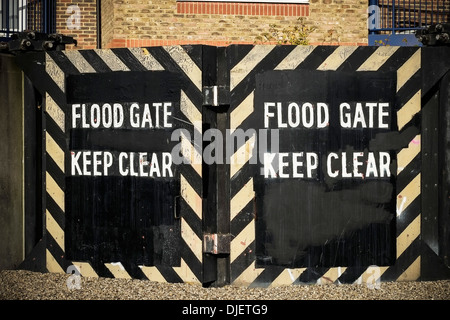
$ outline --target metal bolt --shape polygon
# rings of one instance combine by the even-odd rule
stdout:
[[[21,45],[21,49],[26,50],[30,48],[32,44],[30,40],[22,40]]]
[[[441,42],[445,42],[449,40],[449,35],[447,33],[444,33],[436,35],[436,40]]]
[[[428,43],[430,39],[429,36],[425,35],[423,35],[419,37],[419,41],[423,43],[423,44],[427,44]]]
[[[48,36],[50,37],[49,38],[54,40],[58,42],[61,42],[62,40],[62,35],[58,34],[52,34]]]
[[[46,41],[43,45],[45,49],[49,50],[53,48],[54,46],[53,42],[49,41]]]

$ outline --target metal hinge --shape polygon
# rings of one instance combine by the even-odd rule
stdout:
[[[203,253],[218,254],[229,254],[230,252],[231,234],[223,234],[212,233],[208,234],[203,234]]]

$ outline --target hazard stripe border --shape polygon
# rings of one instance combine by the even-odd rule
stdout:
[[[90,277],[107,276],[117,278],[132,278],[121,262],[105,263],[103,270],[95,270],[88,261],[70,261],[66,259],[64,246],[65,208],[65,174],[70,157],[66,136],[68,129],[67,105],[65,99],[65,76],[70,74],[93,73],[124,71],[167,70],[180,73],[191,84],[186,90],[181,92],[180,108],[193,129],[201,132],[201,109],[202,71],[190,54],[194,46],[169,46],[167,47],[129,48],[61,51],[47,52],[45,56],[45,71],[51,80],[45,94],[45,149],[44,153],[46,170],[44,183],[46,192],[45,207],[45,235],[46,243],[45,262],[48,272],[65,273],[69,265],[74,265],[83,276]],[[181,263],[179,267],[156,266],[139,266],[141,278],[161,282],[171,282],[202,283],[202,241],[201,237],[202,201],[201,163],[191,161],[191,164],[180,170],[180,189],[181,234],[182,238]],[[198,156],[192,140],[182,139],[183,151],[188,152],[188,156]]]
[[[251,214],[254,210],[252,205],[255,195],[252,189],[253,177],[246,175],[246,164],[240,164],[238,168],[231,169],[230,217],[231,229],[234,237],[231,243],[231,281],[233,285],[248,286],[275,286],[314,282],[319,284],[328,283],[364,283],[376,270],[379,279],[385,281],[416,280],[420,278],[420,251],[419,247],[420,233],[420,167],[413,164],[420,161],[421,139],[420,132],[415,132],[414,120],[421,112],[421,48],[382,47],[312,46],[281,47],[269,46],[249,46],[245,48],[231,48],[230,51],[240,57],[230,62],[230,87],[232,96],[243,95],[242,99],[231,105],[230,116],[230,126],[232,130],[239,128],[246,130],[245,120],[253,112],[254,74],[268,70],[289,70],[301,68],[321,70],[372,71],[392,69],[397,72],[397,86],[396,90],[400,105],[397,115],[400,134],[409,134],[411,138],[409,145],[398,152],[398,175],[403,184],[398,186],[397,207],[396,261],[393,266],[365,267],[302,268],[290,269],[275,267],[256,268],[255,221]],[[282,57],[281,61],[264,66],[264,59],[279,53]],[[251,138],[241,148],[251,151]]]

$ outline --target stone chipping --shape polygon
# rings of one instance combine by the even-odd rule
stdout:
[[[428,281],[381,282],[378,288],[370,288],[365,284],[304,284],[264,288],[239,287],[231,285],[206,288],[196,284],[180,283],[160,283],[147,280],[108,278],[94,278],[80,277],[78,289],[75,282],[68,280],[71,275],[56,273],[42,273],[23,270],[2,270],[0,274],[0,300],[450,300],[450,280]]]

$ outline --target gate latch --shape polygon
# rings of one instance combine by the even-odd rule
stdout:
[[[206,106],[214,106],[216,107],[230,104],[230,96],[229,91],[230,91],[228,86],[206,86],[204,87],[203,88],[203,105]]]
[[[218,254],[229,254],[230,250],[231,234],[224,234],[210,233],[208,234],[204,234],[203,239],[203,253]]]

